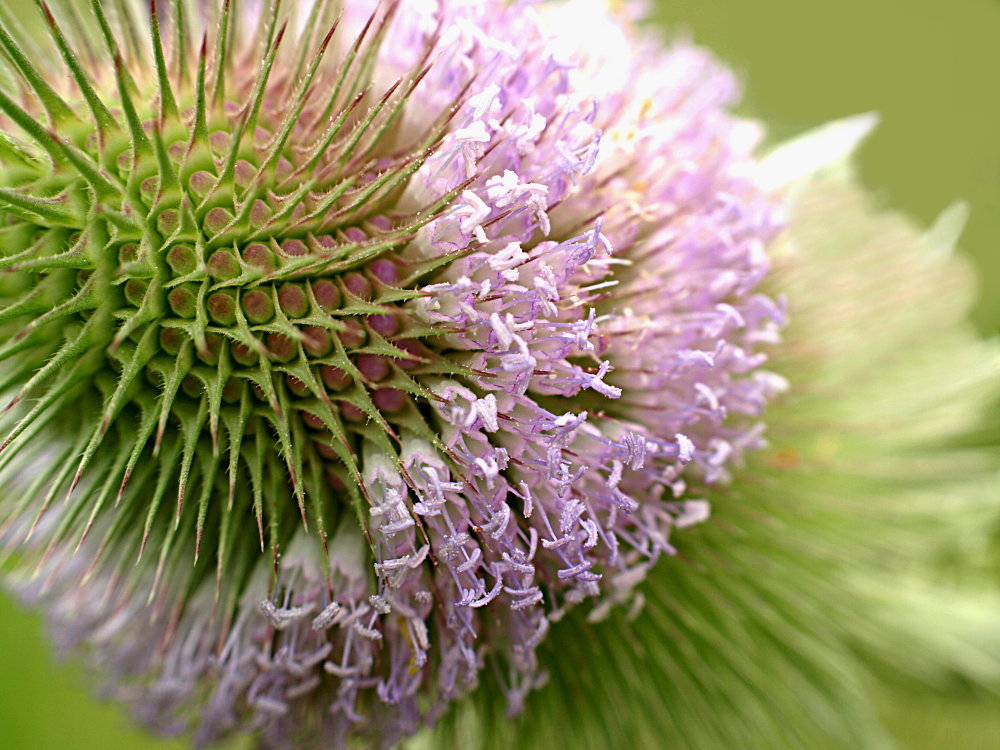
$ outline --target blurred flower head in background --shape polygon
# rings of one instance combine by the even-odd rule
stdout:
[[[46,611],[59,644],[84,654],[113,695],[150,727],[206,745],[247,733],[262,747],[392,747],[414,734],[414,746],[527,747],[569,741],[577,746],[882,747],[886,737],[862,696],[864,658],[927,682],[951,673],[988,686],[1000,675],[986,609],[961,608],[962,592],[936,580],[935,555],[984,514],[996,459],[971,437],[990,398],[995,355],[962,327],[970,277],[950,254],[962,217],[949,211],[925,239],[895,218],[877,216],[853,187],[845,159],[874,122],[866,116],[836,124],[755,160],[762,130],[729,114],[737,94],[731,75],[695,46],[663,43],[639,29],[633,4],[500,2],[100,3],[85,7],[39,3],[37,18],[2,17],[4,66],[0,346],[8,402],[0,451],[0,526],[14,590]],[[944,596],[960,611],[942,624],[927,621]]]

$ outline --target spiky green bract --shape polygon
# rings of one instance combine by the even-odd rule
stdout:
[[[834,172],[810,183],[795,196],[786,243],[777,253],[774,284],[790,297],[791,322],[773,365],[795,385],[770,414],[770,449],[750,457],[731,488],[710,491],[714,518],[678,543],[682,564],[659,567],[642,588],[647,607],[633,621],[622,615],[594,626],[575,613],[556,627],[543,657],[552,678],[524,717],[511,721],[497,704],[481,699],[408,748],[456,747],[486,749],[568,747],[601,750],[624,747],[688,750],[869,750],[897,747],[876,712],[875,685],[892,674],[899,676],[882,691],[881,708],[904,679],[932,695],[964,683],[996,689],[1000,682],[1000,611],[995,589],[968,586],[969,555],[958,569],[948,552],[957,547],[983,549],[996,522],[997,450],[995,434],[984,444],[983,420],[998,395],[998,346],[978,340],[964,319],[973,286],[966,266],[950,253],[946,230],[921,235],[897,215],[879,212],[848,174]]]

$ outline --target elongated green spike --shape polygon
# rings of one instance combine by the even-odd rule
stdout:
[[[59,511],[58,521],[54,530],[48,535],[50,540],[45,549],[36,572],[41,572],[52,553],[67,542],[75,528],[79,528],[81,521],[92,503],[104,503],[113,489],[114,482],[107,482],[109,473],[113,473],[115,468],[110,462],[107,456],[102,456],[103,460],[98,463],[88,478],[87,484],[74,496],[66,495]],[[36,527],[40,519],[39,517],[36,521]]]
[[[209,454],[203,454],[202,459],[201,490],[197,505],[198,510],[195,528],[195,542],[194,559],[197,564],[200,554],[203,532],[210,502],[216,489],[215,482],[222,459],[216,450]]]
[[[43,167],[36,152],[27,145],[9,133],[0,131],[0,161],[5,162],[13,177],[15,170],[22,171],[39,175],[43,172]]]
[[[180,427],[183,438],[183,447],[180,468],[178,474],[177,508],[174,526],[179,525],[187,494],[188,485],[195,457],[197,453],[197,447],[207,422],[207,402],[206,398],[201,398],[198,403],[197,409],[191,408],[190,404],[180,402],[175,406],[174,413],[180,423]]]
[[[284,512],[279,500],[283,495],[282,487],[285,480],[282,476],[282,467],[273,451],[268,451],[264,457],[265,468],[263,475],[266,488],[264,495],[268,525],[269,544],[272,561],[272,575],[277,578],[282,548],[284,541],[283,536],[290,536],[290,531],[285,530]]]
[[[91,269],[93,265],[91,258],[87,255],[85,248],[79,245],[73,245],[65,252],[55,255],[38,257],[11,264],[9,270],[15,272],[34,272],[43,271],[50,272],[59,269],[75,269],[80,270]]]
[[[37,29],[32,22],[35,19],[26,19],[24,13],[19,13],[8,4],[0,4],[0,25],[7,29],[20,44],[21,48],[26,51],[30,59],[35,61],[46,59],[46,55],[51,56],[51,49],[39,44],[39,40],[44,40],[46,36],[35,33]],[[30,23],[27,28],[25,25],[26,20]]]
[[[177,0],[171,4],[173,11],[174,45],[171,68],[177,72],[177,84],[182,89],[187,85],[189,76],[188,63],[188,58],[191,52],[193,44],[190,37],[187,19],[187,9],[186,0]]]
[[[398,444],[399,438],[394,427],[387,421],[385,416],[372,400],[370,393],[362,384],[363,379],[358,371],[350,373],[357,379],[357,383],[352,389],[338,394],[341,400],[354,406],[366,414],[370,421],[357,430],[378,444],[390,455],[394,455],[396,450],[389,438],[393,438]]]
[[[181,182],[174,163],[170,158],[165,144],[163,140],[162,123],[154,122],[152,142],[157,162],[157,172],[156,176],[158,180],[157,193],[154,203],[157,207],[161,206],[161,202],[169,196],[176,196],[181,191]]]
[[[158,80],[160,104],[160,119],[164,120],[168,117],[178,117],[178,110],[175,98],[169,78],[160,35],[160,31],[156,0],[150,0],[150,22],[151,38]]]
[[[379,125],[371,132],[367,134],[362,146],[357,150],[361,153],[370,153],[376,150],[379,145],[406,110],[406,106],[420,84],[430,72],[432,65],[428,64],[418,68],[416,75],[406,76],[406,85],[398,96],[392,99],[388,108],[381,113]],[[433,145],[437,140],[440,146],[438,137],[434,137],[425,150],[428,157],[437,149]],[[357,155],[353,158],[357,160]]]
[[[194,150],[196,145],[205,145],[208,141],[208,91],[205,85],[205,67],[207,63],[208,51],[208,33],[201,38],[201,48],[198,53],[198,69],[196,75],[194,87],[195,104],[194,109],[194,120],[187,150],[189,156]]]
[[[316,2],[312,3],[307,17],[300,27],[304,29],[304,35],[299,39],[300,53],[297,61],[291,72],[293,78],[298,79],[302,74],[310,54],[315,32],[321,28],[331,27],[331,33],[327,36],[332,37],[340,20],[339,16],[332,24],[324,23],[321,17],[329,13],[331,3]],[[300,4],[294,4],[293,11],[296,15],[294,27],[298,27],[298,14],[301,10]]]
[[[84,225],[84,221],[78,216],[62,207],[56,202],[50,199],[38,198],[13,190],[5,188],[0,188],[0,210],[4,210],[14,214],[28,221],[37,222],[43,222],[55,227],[80,228]]]
[[[228,439],[228,467],[227,471],[229,490],[227,503],[231,506],[235,497],[240,464],[240,459],[246,433],[247,425],[250,415],[250,403],[247,383],[239,383],[239,409],[228,409],[220,411]]]
[[[105,560],[105,554],[109,547],[121,545],[122,550],[129,550],[139,544],[139,540],[133,536],[132,531],[141,518],[144,505],[138,502],[121,504],[119,494],[115,503],[111,522],[103,534],[100,542],[93,556],[93,560],[82,578],[81,585],[85,585]],[[151,461],[141,465],[130,480],[133,491],[139,497],[147,496],[147,486],[154,474],[155,466]],[[131,555],[122,554],[119,558],[116,565],[119,575],[123,572]]]
[[[263,520],[263,500],[265,491],[264,476],[266,455],[269,449],[266,437],[261,429],[258,427],[247,432],[253,434],[254,441],[254,452],[245,459],[249,475],[253,498],[253,511],[257,526],[261,553],[265,548],[265,538]]]
[[[407,277],[404,282],[408,285],[412,285],[418,283],[442,268],[446,267],[460,258],[467,256],[475,250],[471,248],[461,250],[446,254],[417,265]],[[426,333],[431,336],[431,331]]]
[[[236,535],[231,532],[235,524],[232,499],[226,509],[219,516],[219,528],[216,549],[216,572],[215,603],[219,602],[222,595],[223,582],[226,575],[236,542]]]
[[[5,392],[11,388],[23,382],[35,369],[35,362],[29,361],[9,363],[3,369],[3,373],[0,377],[0,393]]]
[[[378,202],[376,197],[379,193],[386,194],[390,193],[405,183],[425,163],[427,156],[421,155],[397,170],[389,170],[358,191],[344,206],[339,208],[336,212],[325,217],[319,216],[315,226],[318,231],[329,232],[341,227],[352,225],[361,221],[356,212],[365,209],[363,216],[370,216],[377,213]]]
[[[400,425],[402,431],[408,431],[413,435],[427,442],[435,448],[445,460],[451,470],[457,472],[459,462],[452,449],[447,446],[442,440],[439,432],[429,424],[426,418],[414,404],[410,403],[396,418]]]
[[[19,47],[1,23],[0,26],[0,45],[25,79],[40,101],[45,109],[53,126],[57,126],[65,122],[76,119],[75,113],[49,85]]]
[[[129,441],[125,439],[116,440],[118,449],[107,463],[108,471],[104,483],[96,497],[88,500],[88,504],[91,509],[78,540],[74,553],[78,552],[89,535],[94,523],[104,506],[113,495],[117,487],[119,487],[125,470],[125,466],[131,447]]]
[[[4,515],[0,519],[0,534],[6,537],[12,533],[11,527],[26,514],[30,512],[29,507],[38,501],[52,480],[52,473],[38,472],[37,476],[19,497],[16,503],[12,503],[10,507],[4,509]],[[67,441],[63,444],[56,446],[47,446],[52,452],[52,465],[58,467],[71,462],[74,445],[71,441]],[[9,558],[9,553],[0,553],[0,564],[5,563]]]
[[[270,366],[266,361],[262,360],[257,371],[248,373],[244,376],[259,387],[270,406],[270,411],[264,416],[272,425],[278,438],[278,444],[279,452],[286,461],[291,461],[291,430],[287,410],[287,404],[283,403],[283,398],[279,398],[279,393],[276,389],[275,384],[276,379],[272,375]]]
[[[374,242],[364,245],[354,244],[346,245],[330,255],[321,256],[319,260],[306,259],[296,264],[289,264],[279,272],[271,275],[269,279],[293,278],[306,274],[318,274],[353,267],[354,251],[364,247],[363,253],[371,258],[393,248],[401,247],[411,240],[417,231],[438,216],[438,212],[444,204],[441,200],[419,211],[411,222],[395,230],[388,239],[380,238]],[[459,250],[449,254],[443,254],[419,264],[415,268],[401,283],[408,286],[425,276],[473,252],[473,248]],[[463,183],[449,194],[454,196],[459,194],[471,184],[470,180]],[[344,262],[349,256],[352,260]]]
[[[131,438],[131,451],[125,465],[115,503],[116,507],[120,504],[131,479],[133,473],[141,457],[148,447],[157,423],[159,409],[152,397],[142,396],[138,400],[140,408],[140,419],[138,429]]]
[[[296,278],[307,278],[312,275],[340,272],[357,266],[355,259],[361,256],[373,258],[389,250],[401,247],[412,239],[412,234],[393,234],[387,239],[382,238],[373,242],[345,243],[329,253],[316,259],[313,255],[295,263],[288,263],[277,272],[268,277],[268,281]]]
[[[356,69],[355,77],[346,89],[349,95],[369,87],[372,83],[372,74],[376,60],[390,28],[392,21],[400,6],[400,0],[389,0],[376,28],[375,33],[371,40],[361,48],[360,56],[349,66],[345,66],[345,72]],[[382,9],[380,4],[372,14],[377,14]]]
[[[0,109],[30,135],[37,143],[43,147],[57,165],[68,163],[93,187],[100,197],[117,194],[119,190],[107,177],[99,171],[88,156],[46,129],[5,94],[0,91]]]
[[[322,387],[310,376],[306,376],[305,382],[312,392],[317,395],[317,400],[303,403],[301,409],[319,418],[327,430],[331,433],[333,440],[326,444],[337,454],[338,458],[349,471],[353,480],[360,481],[360,470],[356,457],[349,446],[345,425],[336,411]],[[362,523],[366,523],[367,517],[363,515],[358,518]]]
[[[156,351],[155,329],[151,327],[135,349],[124,356],[124,367],[112,391],[107,395],[101,415],[81,458],[75,475],[69,489],[69,494],[73,493],[104,440],[110,426],[115,423],[115,419],[126,403],[128,393]],[[125,464],[127,453],[123,455],[121,463]]]
[[[69,452],[63,462],[58,464],[59,468],[55,471],[48,491],[39,503],[30,527],[25,536],[24,544],[28,543],[37,529],[39,523],[55,499],[72,475],[77,463],[79,452],[87,442],[88,434],[82,430],[75,443],[74,450]]]
[[[98,128],[102,135],[118,129],[118,124],[94,89],[89,79],[66,40],[45,0],[35,0],[36,5],[40,8],[46,21],[48,30],[90,109]]]
[[[305,487],[305,494],[309,502],[308,508],[309,516],[322,544],[323,553],[324,571],[329,571],[328,528],[334,528],[339,518],[338,509],[333,497],[328,479],[323,475],[321,458],[309,440],[304,442],[306,453],[304,461],[307,471],[303,480]],[[333,516],[333,523],[328,523],[327,516],[329,511]]]
[[[12,445],[17,438],[43,414],[47,414],[48,419],[54,418],[71,397],[86,384],[86,379],[99,368],[100,362],[94,356],[75,361],[69,369],[64,371],[57,381],[47,389],[43,396],[36,401],[31,408],[4,437],[0,445],[0,453]]]
[[[180,458],[183,442],[180,435],[173,435],[166,449],[157,458],[156,464],[158,469],[157,483],[148,502],[148,508],[143,526],[142,536],[135,564],[139,565],[149,539],[158,512],[170,484],[175,478],[174,472]],[[174,524],[169,524],[170,529],[174,528]]]
[[[214,369],[199,368],[194,372],[203,385],[208,408],[209,420],[209,432],[212,443],[213,453],[217,454],[219,450],[219,424],[224,390],[233,372],[233,367],[229,354],[228,347],[224,347],[219,356],[219,362]]]
[[[151,147],[138,116],[132,96],[138,89],[127,68],[106,18],[99,0],[91,0],[91,6],[100,26],[107,50],[112,59],[120,103],[125,116],[132,147],[132,173],[136,170],[137,163],[141,155],[149,152]]]
[[[96,40],[93,32],[92,19],[86,12],[80,2],[67,2],[63,0],[60,4],[60,15],[64,16],[64,22],[63,28],[68,30],[72,40],[71,47],[79,51],[79,57],[87,70],[96,70],[103,64],[104,60],[95,46]]]
[[[171,362],[168,369],[158,369],[164,380],[162,388],[161,405],[156,436],[154,443],[154,457],[159,452],[175,402],[176,397],[183,380],[188,374],[193,366],[194,356],[192,342],[188,340],[183,343],[178,354]]]
[[[306,508],[306,502],[303,463],[303,456],[304,446],[307,442],[304,425],[297,419],[288,419],[287,426],[289,431],[288,452],[285,456],[287,470],[292,483],[293,491],[300,514],[304,531],[309,532]],[[277,393],[284,413],[291,414],[290,400],[283,382]]]
[[[196,353],[200,354],[205,354],[209,349],[207,338],[209,323],[206,300],[208,295],[208,290],[210,285],[207,280],[202,282],[198,290],[195,318],[189,325],[188,330],[194,340]]]
[[[0,361],[8,360],[18,358],[19,354],[24,356],[21,358],[30,357],[33,364],[31,370],[32,374],[38,365],[37,356],[39,352],[39,344],[45,345],[52,343],[45,340],[40,336],[28,336],[21,339],[10,339],[0,347]],[[8,409],[14,404],[8,404]]]
[[[128,127],[129,137],[132,142],[132,164],[130,174],[137,174],[140,159],[152,151],[152,147],[140,120],[129,90],[129,83],[125,70],[125,64],[116,49],[114,56],[115,79],[118,83],[118,93],[125,116],[125,122]]]
[[[348,356],[341,340],[338,336],[333,343],[339,358],[341,368],[350,375],[353,385],[349,390],[339,393],[338,397],[350,403],[368,415],[371,419],[380,429],[376,431],[380,442],[388,435],[398,440],[398,437],[381,412],[373,403],[369,394],[362,384],[364,379],[353,361]],[[387,449],[389,454],[394,454],[395,450],[387,439],[381,444]],[[300,356],[304,358],[305,354],[300,352]]]
[[[228,47],[232,6],[232,0],[224,0],[217,27],[217,36],[215,44],[214,80],[212,86],[212,95],[213,107],[220,110],[224,106],[225,94],[225,81],[229,63],[229,51]]]
[[[154,575],[147,599],[147,606],[155,600],[160,588],[161,583],[164,579],[164,573],[168,565],[172,561],[170,556],[179,533],[180,527],[180,522],[174,522],[166,525],[166,531],[161,544],[156,566],[156,571]],[[183,458],[181,469],[183,473]]]
[[[378,7],[370,16],[355,39],[341,63],[338,70],[336,82],[330,88],[328,103],[308,126],[310,130],[314,129],[321,123],[329,119],[333,112],[337,110],[340,105],[339,100],[347,77],[361,49],[368,34],[376,19]],[[354,91],[355,97],[362,92]]]
[[[46,381],[64,367],[81,356],[101,340],[106,321],[102,319],[102,315],[96,314],[89,319],[75,338],[69,337],[53,356],[42,367],[38,368],[31,378],[25,383],[7,406],[8,410],[22,399],[35,388]]]
[[[131,211],[124,212],[113,209],[101,204],[97,204],[93,208],[94,216],[105,220],[114,230],[118,230],[120,236],[133,239],[140,239],[143,229],[142,220]]]
[[[49,287],[54,286],[53,282],[57,282],[61,280],[49,278],[47,284],[41,284],[6,307],[0,310],[0,323],[19,318],[28,315],[35,315],[51,309],[53,305],[52,296]],[[61,297],[62,289],[58,289],[56,293]],[[60,282],[57,287],[65,287]]]
[[[124,62],[119,53],[114,51],[114,70],[119,89],[120,102],[123,109],[131,140],[133,153],[133,160],[132,171],[136,171],[137,163],[141,156],[151,151],[151,145],[141,123],[130,94],[126,75]]]
[[[269,49],[274,43],[278,29],[278,22],[281,16],[282,0],[270,0],[270,11],[262,16],[264,23],[262,26],[263,31],[258,30],[258,32],[254,39],[254,42],[260,44],[263,49]],[[283,25],[288,26],[287,19]],[[235,13],[233,23],[235,24]]]
[[[75,232],[50,228],[48,231],[39,232],[40,238],[35,247],[34,258],[26,258],[21,254],[7,258],[0,264],[0,268],[6,268],[13,272],[38,271],[48,271],[46,279],[62,277],[65,281],[60,287],[59,297],[65,296],[73,285],[68,274],[59,269],[74,269],[81,270],[94,268],[94,260],[90,251],[90,237],[92,233],[89,229],[81,232]],[[49,251],[48,259],[38,251]],[[56,250],[61,247],[67,247],[63,253]]]
[[[369,131],[372,125],[388,104],[402,83],[402,79],[398,79],[388,89],[374,106],[370,108],[365,117],[354,128],[350,137],[335,150],[335,154],[329,154],[325,156],[333,163],[335,155],[337,164],[342,168],[351,159],[356,157],[356,147],[361,140]]]
[[[14,338],[20,339],[28,336],[52,321],[76,315],[82,312],[97,309],[100,303],[95,293],[97,285],[95,277],[91,276],[84,284],[77,293],[62,303],[52,308],[34,319],[18,332]]]
[[[5,442],[3,450],[0,454],[0,470],[5,470],[15,463],[20,449],[29,450],[33,447],[37,448],[37,443],[33,445],[32,441],[45,431],[47,426],[57,417],[57,412],[53,410],[43,411],[29,421],[25,421],[24,428],[15,434],[12,432],[9,437],[10,443]],[[21,425],[15,424],[15,431]],[[7,449],[13,445],[13,450]]]
[[[127,396],[130,389],[136,384],[143,373],[146,366],[159,351],[158,330],[156,326],[149,326],[145,331],[132,352],[123,354],[120,359],[123,365],[114,393],[105,405],[102,415],[102,428],[106,430],[107,426],[111,424],[128,401]]]

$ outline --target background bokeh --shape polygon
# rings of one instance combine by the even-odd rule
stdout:
[[[859,112],[878,111],[882,124],[860,151],[861,177],[884,205],[906,211],[926,225],[957,199],[968,202],[972,214],[961,244],[980,268],[983,285],[973,317],[982,330],[995,333],[1000,325],[1000,89],[1000,2],[994,0],[839,0],[835,2],[805,2],[793,0],[652,0],[659,20],[673,28],[686,26],[698,42],[712,48],[741,74],[747,87],[743,112],[767,123],[772,139],[780,139],[826,121]]]
[[[1000,328],[1000,90],[1000,0],[842,0],[827,3],[790,0],[651,0],[658,19],[676,33],[679,27],[713,50],[737,70],[747,87],[742,113],[766,122],[773,142],[832,119],[875,109],[883,122],[860,152],[861,178],[884,206],[905,211],[925,225],[956,200],[968,201],[972,216],[961,244],[979,269],[983,285],[972,318],[984,333],[993,334]],[[179,750],[184,744],[150,739],[134,728],[116,708],[91,701],[86,676],[75,666],[58,665],[43,641],[40,618],[23,612],[9,599],[0,597],[0,748],[12,750]],[[884,697],[886,716],[903,745],[914,750],[994,748],[1000,730],[998,704],[973,696],[959,704],[945,704],[923,696],[914,696],[908,708]]]

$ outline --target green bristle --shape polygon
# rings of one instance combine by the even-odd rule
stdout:
[[[160,104],[160,118],[163,122],[169,117],[177,117],[179,113],[170,81],[160,34],[159,19],[157,13],[156,0],[150,0],[150,31],[157,73]],[[92,0],[95,4],[98,0]]]
[[[207,405],[204,399],[200,399],[198,406],[194,408],[191,404],[182,402],[175,405],[174,414],[180,424],[180,433],[183,439],[183,446],[180,469],[178,474],[177,499],[177,509],[174,526],[179,526],[182,512],[184,508],[187,492],[195,457],[207,418]]]
[[[209,454],[203,453],[201,457],[201,490],[197,504],[198,512],[195,530],[195,545],[194,556],[196,564],[200,556],[202,537],[209,504],[215,494],[215,482],[220,465],[220,457],[216,451]]]
[[[226,73],[229,61],[228,48],[231,25],[232,0],[224,0],[223,6],[217,22],[217,37],[215,46],[214,79],[212,86],[212,99],[214,107],[220,108],[224,105]],[[213,11],[217,12],[217,5],[213,5]]]
[[[59,95],[55,92],[38,72],[5,28],[0,24],[0,44],[4,51],[38,97],[48,113],[49,119],[53,126],[60,126],[70,120],[75,119],[75,115],[72,110]]]
[[[35,0],[36,5],[40,8],[48,25],[48,29],[64,61],[86,102],[89,108],[101,135],[106,136],[109,131],[119,129],[119,125],[93,87],[88,76],[79,62],[76,55],[67,42],[45,0]]]
[[[136,559],[136,566],[141,560],[154,525],[155,520],[163,500],[174,477],[173,473],[180,455],[182,444],[181,435],[173,435],[168,448],[160,454],[157,462],[158,472],[157,482],[153,492],[148,499],[148,508],[143,525],[140,545]]]

